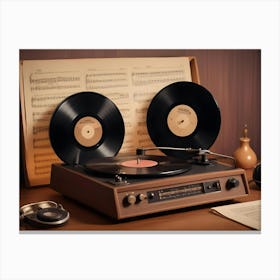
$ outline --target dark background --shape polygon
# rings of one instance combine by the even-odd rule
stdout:
[[[111,49],[105,50],[52,50],[20,50],[20,60],[35,59],[59,59],[78,58],[129,57],[144,57],[185,56],[195,56],[197,60],[201,85],[207,88],[215,98],[220,108],[222,120],[220,133],[211,150],[220,153],[231,155],[239,145],[239,139],[242,135],[244,124],[248,124],[248,137],[252,139],[250,143],[260,161],[261,157],[261,50],[150,50],[146,49],[132,50],[115,50]]]

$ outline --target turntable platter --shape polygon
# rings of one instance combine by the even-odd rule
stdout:
[[[180,174],[188,171],[191,169],[191,165],[184,160],[179,159],[170,157],[162,156],[128,156],[124,157],[120,156],[118,157],[109,157],[101,159],[94,160],[84,165],[84,170],[88,173],[99,176],[107,176],[123,175],[129,177],[143,177],[147,178],[154,177],[171,176]]]

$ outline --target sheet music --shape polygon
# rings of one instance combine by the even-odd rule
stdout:
[[[255,229],[260,230],[261,228],[261,203],[260,199],[255,201],[232,204],[223,206],[215,207],[211,208],[210,211],[214,213],[230,219]]]
[[[30,185],[48,184],[50,180],[50,174],[51,164],[60,162],[50,145],[49,134],[49,124],[52,114],[59,103],[72,94],[84,91],[93,91],[101,94],[111,99],[120,110],[125,124],[125,138],[119,154],[135,153],[135,149],[140,146],[153,146],[146,128],[146,113],[151,100],[160,89],[173,82],[180,81],[192,81],[190,63],[188,57],[173,57],[171,58],[120,58],[86,59],[40,60],[23,61],[21,68],[21,99],[26,167]]]

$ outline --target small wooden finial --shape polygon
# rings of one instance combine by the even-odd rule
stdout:
[[[249,138],[247,137],[248,133],[248,128],[246,123],[244,126],[243,134],[244,138]]]
[[[257,161],[257,157],[254,151],[250,146],[250,138],[248,138],[248,131],[247,124],[245,124],[243,130],[243,137],[240,138],[240,145],[234,152],[234,157],[236,161],[236,165],[241,168],[248,169],[252,168],[256,165]]]

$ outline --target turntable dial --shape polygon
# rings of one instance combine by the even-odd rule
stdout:
[[[140,202],[141,201],[145,200],[147,197],[145,194],[141,193],[137,196],[137,198]]]
[[[129,194],[126,199],[127,199],[128,204],[130,204],[131,205],[136,203],[136,196],[133,194]]]

